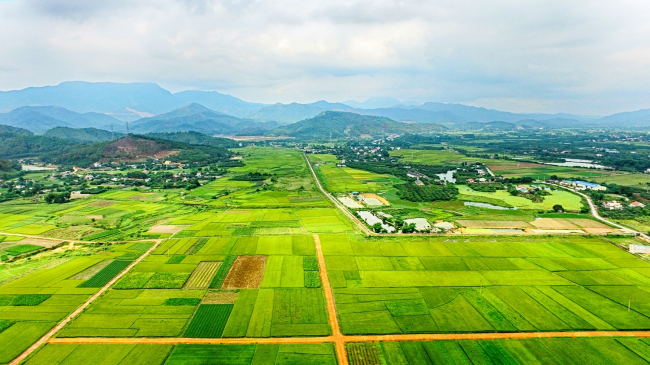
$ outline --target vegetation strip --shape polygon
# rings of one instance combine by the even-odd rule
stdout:
[[[98,298],[131,269],[141,261],[160,244],[161,240],[147,240],[148,242],[155,241],[155,244],[151,246],[148,250],[134,261],[124,270],[116,276],[105,285],[96,293],[79,307],[72,313],[66,317],[19,356],[14,359],[9,365],[18,365],[37,349],[41,346],[45,344],[68,323],[82,312],[94,301]]]

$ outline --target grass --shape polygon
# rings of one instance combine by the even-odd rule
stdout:
[[[528,199],[521,197],[513,196],[506,191],[500,190],[493,193],[481,192],[475,191],[466,186],[460,185],[459,190],[465,199],[469,200],[475,197],[486,198],[503,201],[506,204],[496,204],[513,207],[517,207],[521,209],[552,210],[553,205],[560,204],[567,210],[579,210],[582,206],[582,201],[581,197],[565,190],[560,190],[552,191],[550,196],[544,196],[544,201],[540,203],[535,203]]]

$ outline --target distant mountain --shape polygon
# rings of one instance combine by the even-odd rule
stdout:
[[[387,97],[372,97],[363,102],[359,102],[352,100],[346,101],[342,103],[357,109],[369,109],[390,108],[402,104],[398,99]]]
[[[66,127],[57,127],[47,131],[43,136],[62,139],[81,143],[110,141],[115,138],[119,138],[124,135],[120,133],[114,133],[100,129],[92,128],[82,128],[78,129]]]
[[[250,119],[275,121],[282,123],[291,123],[314,117],[324,111],[348,111],[353,112],[355,109],[347,105],[339,103],[331,103],[324,101],[320,101],[315,103],[307,104],[292,103],[290,104],[282,104],[278,103],[273,105],[266,106],[253,113],[249,114]]]
[[[645,127],[650,126],[650,109],[643,109],[637,111],[620,113],[611,115],[594,121],[594,126],[622,127],[620,126],[641,127]]]
[[[0,114],[0,124],[8,125],[27,129],[33,132],[42,132],[57,127],[87,128],[90,127],[110,127],[111,124],[120,125],[124,123],[110,116],[97,113],[86,113],[82,114],[71,111],[61,107],[53,106],[47,106],[33,107],[25,106],[13,110],[8,113]]]
[[[139,119],[131,124],[131,131],[138,133],[165,133],[194,131],[209,135],[227,135],[234,134],[245,131],[255,131],[263,129],[270,129],[278,125],[257,122],[249,120],[245,120],[209,109],[199,104],[190,104],[170,112],[152,117]]]
[[[234,147],[238,145],[238,143],[232,139],[215,137],[210,136],[194,131],[190,131],[186,132],[162,133],[150,133],[145,136],[167,140],[185,143],[193,145],[218,146],[219,147]]]
[[[152,83],[95,83],[75,81],[62,83],[56,86],[32,87],[20,90],[0,92],[0,110],[10,110],[24,106],[41,106],[56,105],[80,113],[92,112],[107,113],[120,120],[132,121],[146,115],[165,113],[190,103],[201,103],[216,110],[229,114],[242,117],[260,108],[264,105],[242,101],[234,97],[216,92],[188,91],[173,94],[157,85]]]
[[[347,112],[343,112],[325,111],[315,117],[285,126],[279,127],[268,132],[267,135],[278,136],[287,136],[310,139],[315,139],[342,138],[348,138],[371,137],[380,136],[384,134],[403,133],[418,133],[434,131],[440,131],[444,127],[434,124],[410,124],[397,122],[385,117],[370,116]]]

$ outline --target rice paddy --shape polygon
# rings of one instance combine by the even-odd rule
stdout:
[[[137,236],[142,242],[97,247],[87,255],[72,256],[51,266],[34,266],[0,284],[0,365],[11,361],[150,248],[145,237],[161,237],[159,246],[55,335],[57,341],[79,338],[180,339],[174,344],[45,344],[25,364],[194,364],[203,363],[252,364],[337,364],[334,341],[321,339],[334,333],[329,321],[324,287],[332,286],[337,320],[344,336],[442,333],[447,334],[614,330],[650,330],[650,264],[616,247],[620,240],[589,236],[364,237],[355,233],[350,222],[301,177],[310,175],[295,151],[250,147],[243,152],[247,165],[237,173],[258,169],[278,174],[277,191],[223,179],[189,194],[148,193],[129,191],[110,192],[59,206],[37,204],[1,205],[0,231],[47,232],[76,227],[84,239],[108,241]],[[642,364],[650,361],[649,341],[637,338],[546,338],[519,340],[393,341],[357,343],[352,336],[345,339],[350,364],[525,363],[561,364],[580,363]],[[535,218],[528,213],[506,211],[500,224],[523,229],[607,229],[600,223],[577,216]],[[180,340],[213,339],[309,338],[319,343],[213,345],[183,344]],[[382,176],[340,169],[369,192],[386,182]],[[479,229],[495,228],[494,217],[477,215],[454,220]],[[326,265],[319,265],[313,234],[319,236]],[[439,214],[464,209],[460,202],[449,202]],[[7,235],[0,245],[24,243]],[[212,199],[219,189],[228,189],[233,193]],[[321,269],[329,280],[321,280]]]

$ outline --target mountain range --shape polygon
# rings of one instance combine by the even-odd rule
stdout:
[[[76,81],[62,83],[55,86],[35,87],[19,90],[0,92],[0,124],[21,127],[37,133],[56,127],[111,129],[111,124],[118,132],[125,132],[124,122],[129,121],[135,132],[170,132],[191,130],[209,134],[261,134],[280,125],[294,123],[315,117],[326,111],[345,112],[388,118],[394,121],[437,124],[452,129],[474,129],[498,125],[504,128],[562,128],[619,127],[623,125],[633,127],[650,127],[650,109],[616,114],[604,117],[593,117],[568,114],[535,114],[513,113],[458,104],[437,103],[431,102],[418,105],[414,103],[402,103],[392,98],[373,98],[361,103],[353,101],[334,103],[323,101],[311,103],[270,104],[251,103],[232,96],[212,91],[187,91],[172,93],[153,83],[93,83]],[[512,127],[494,122],[510,123]]]

